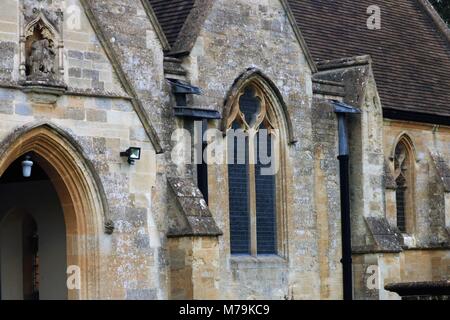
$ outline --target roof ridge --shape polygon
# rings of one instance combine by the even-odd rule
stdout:
[[[120,82],[129,96],[131,97],[131,102],[136,113],[143,126],[148,137],[156,151],[157,155],[164,152],[161,142],[161,140],[156,131],[144,107],[142,102],[137,93],[129,77],[126,72],[112,43],[107,37],[103,28],[100,24],[100,20],[94,12],[93,7],[94,0],[79,0],[85,12],[86,16],[96,35],[100,44],[104,50],[113,68],[117,75]]]
[[[428,15],[436,26],[437,26],[439,30],[450,44],[450,29],[439,14],[431,3],[427,0],[417,0],[424,10]]]
[[[213,4],[214,0],[193,0],[193,5],[178,35],[170,53],[171,56],[177,56],[182,55],[191,51],[193,47],[204,22],[206,19]],[[291,10],[288,1],[284,0],[279,0],[287,16],[296,37],[305,55],[305,58],[313,73],[318,71],[312,55],[302,34],[294,15]]]
[[[144,0],[142,1],[147,2],[152,9],[166,37],[170,46],[166,51],[170,52],[174,51],[173,47],[174,47],[190,14],[196,4],[196,0]]]
[[[351,67],[365,65],[372,65],[372,59],[370,55],[358,55],[356,56],[352,56],[341,58],[336,59],[326,60],[317,61],[316,64],[319,71],[335,70],[338,69]]]
[[[407,115],[423,114],[423,121],[437,121],[437,117],[450,118],[450,107],[448,103],[450,96],[448,89],[450,82],[450,43],[447,35],[448,29],[429,2],[424,0],[358,0],[340,0],[336,1],[322,0],[288,0],[291,8],[316,62],[319,71],[335,67],[343,66],[358,62],[349,57],[369,54],[373,60],[371,64],[384,111],[396,110],[396,112],[386,112],[385,117],[397,119],[401,117],[408,119]],[[370,17],[366,8],[375,3],[382,9],[382,28],[374,30],[366,29],[366,21]]]
[[[281,4],[285,11],[287,15],[292,28],[297,39],[301,47],[307,61],[311,69],[312,73],[316,73],[318,71],[311,52],[309,49],[305,39],[300,29],[296,19],[294,15],[288,2],[288,1],[284,0],[280,0]]]

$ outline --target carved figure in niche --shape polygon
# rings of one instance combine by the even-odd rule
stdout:
[[[51,42],[47,39],[43,39],[41,40],[37,40],[32,44],[28,64],[29,72],[29,76],[33,78],[38,77],[52,78],[55,73],[55,61],[56,53],[53,47]]]
[[[400,143],[397,147],[395,153],[394,164],[395,162],[395,177],[397,178],[404,174],[407,169],[407,152],[406,148],[403,143]]]
[[[20,19],[20,65],[19,69],[20,77],[20,83],[23,87],[23,91],[33,93],[33,98],[40,103],[46,103],[54,104],[57,98],[67,90],[67,86],[64,82],[64,66],[63,55],[64,51],[63,30],[63,13],[64,1],[60,0],[19,0],[22,4]],[[45,96],[40,94],[45,92]]]

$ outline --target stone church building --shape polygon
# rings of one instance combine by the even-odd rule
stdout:
[[[1,0],[0,9],[0,299],[344,299],[344,289],[350,287],[354,299],[400,299],[397,294],[385,288],[394,284],[450,280],[450,30],[426,0]],[[264,174],[272,166],[273,174]]]

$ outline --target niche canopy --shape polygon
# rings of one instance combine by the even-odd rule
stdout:
[[[20,38],[20,83],[23,87],[25,92],[30,92],[36,94],[58,97],[66,91],[67,87],[63,82],[64,74],[63,53],[64,45],[62,36],[63,32],[63,13],[61,0],[44,1],[42,0],[22,0]]]

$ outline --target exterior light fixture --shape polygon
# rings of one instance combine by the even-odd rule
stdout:
[[[120,155],[122,157],[128,157],[128,162],[130,165],[134,165],[135,163],[135,161],[140,160],[141,156],[141,148],[135,147],[130,147],[129,149],[124,152],[121,152]]]
[[[21,164],[22,164],[22,171],[23,177],[28,178],[31,176],[32,167],[34,163],[31,160],[31,156],[27,155],[24,160]]]

